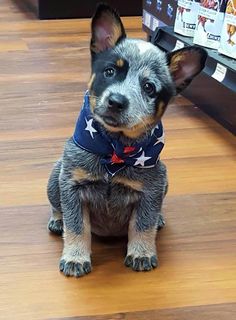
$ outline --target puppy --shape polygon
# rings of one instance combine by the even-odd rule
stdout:
[[[60,271],[67,276],[79,277],[91,272],[91,232],[100,236],[121,236],[128,235],[127,255],[125,259],[125,265],[137,271],[147,271],[157,267],[158,263],[156,248],[156,232],[164,223],[161,213],[162,202],[167,191],[167,175],[165,165],[159,160],[161,151],[164,145],[164,134],[162,124],[160,120],[170,99],[186,87],[197,74],[203,69],[207,55],[204,49],[196,47],[189,47],[167,54],[151,44],[141,40],[127,39],[124,27],[117,12],[105,4],[100,4],[92,20],[91,55],[91,77],[84,98],[83,106],[76,124],[74,135],[67,141],[62,158],[55,165],[48,182],[48,196],[52,209],[52,214],[47,227],[53,233],[64,235],[64,247],[60,263]]]

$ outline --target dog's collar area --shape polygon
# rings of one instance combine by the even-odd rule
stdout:
[[[160,121],[153,130],[150,136],[139,143],[130,145],[124,145],[119,141],[114,139],[102,129],[100,124],[94,119],[90,107],[89,96],[89,92],[86,91],[82,108],[79,116],[77,120],[73,138],[74,143],[79,147],[89,152],[100,156],[100,163],[104,165],[109,175],[113,176],[118,172],[128,166],[132,166],[138,168],[153,168],[159,160],[160,154],[164,146],[164,133],[162,124]]]

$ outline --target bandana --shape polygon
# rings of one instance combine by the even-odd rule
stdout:
[[[148,137],[147,137],[139,143],[126,146],[119,141],[114,139],[102,129],[100,125],[94,118],[90,108],[89,95],[88,90],[85,94],[82,108],[79,116],[77,120],[73,138],[74,143],[79,147],[89,152],[100,156],[100,163],[105,166],[108,173],[113,176],[118,172],[128,166],[131,166],[139,168],[151,168],[155,166],[159,160],[159,156],[164,146],[164,133],[162,123],[159,122]]]

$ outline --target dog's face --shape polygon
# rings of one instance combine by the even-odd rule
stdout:
[[[162,116],[170,99],[184,88],[191,82],[192,78],[200,72],[204,66],[206,58],[206,52],[202,49],[192,47],[183,49],[167,55],[155,46],[150,43],[141,40],[127,39],[123,25],[119,17],[115,11],[106,5],[100,5],[98,8],[92,21],[92,36],[91,43],[92,65],[92,75],[89,83],[90,99],[91,107],[95,117],[108,131],[116,132],[120,132],[131,138],[136,138],[140,136],[149,129],[155,126]]]

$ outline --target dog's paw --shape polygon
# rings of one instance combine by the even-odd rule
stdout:
[[[63,233],[63,222],[60,218],[60,220],[55,220],[52,218],[51,217],[48,223],[48,229],[49,231],[58,235],[62,235]]]
[[[158,265],[158,260],[156,255],[154,255],[150,257],[145,256],[135,257],[132,255],[127,255],[124,262],[126,266],[131,268],[135,271],[149,271],[157,267]]]
[[[91,272],[92,270],[91,262],[89,261],[80,262],[68,261],[62,258],[60,261],[59,268],[62,273],[66,276],[70,276],[81,277]]]
[[[165,221],[162,215],[163,214],[159,214],[158,218],[157,229],[158,230],[162,229],[165,225]]]

